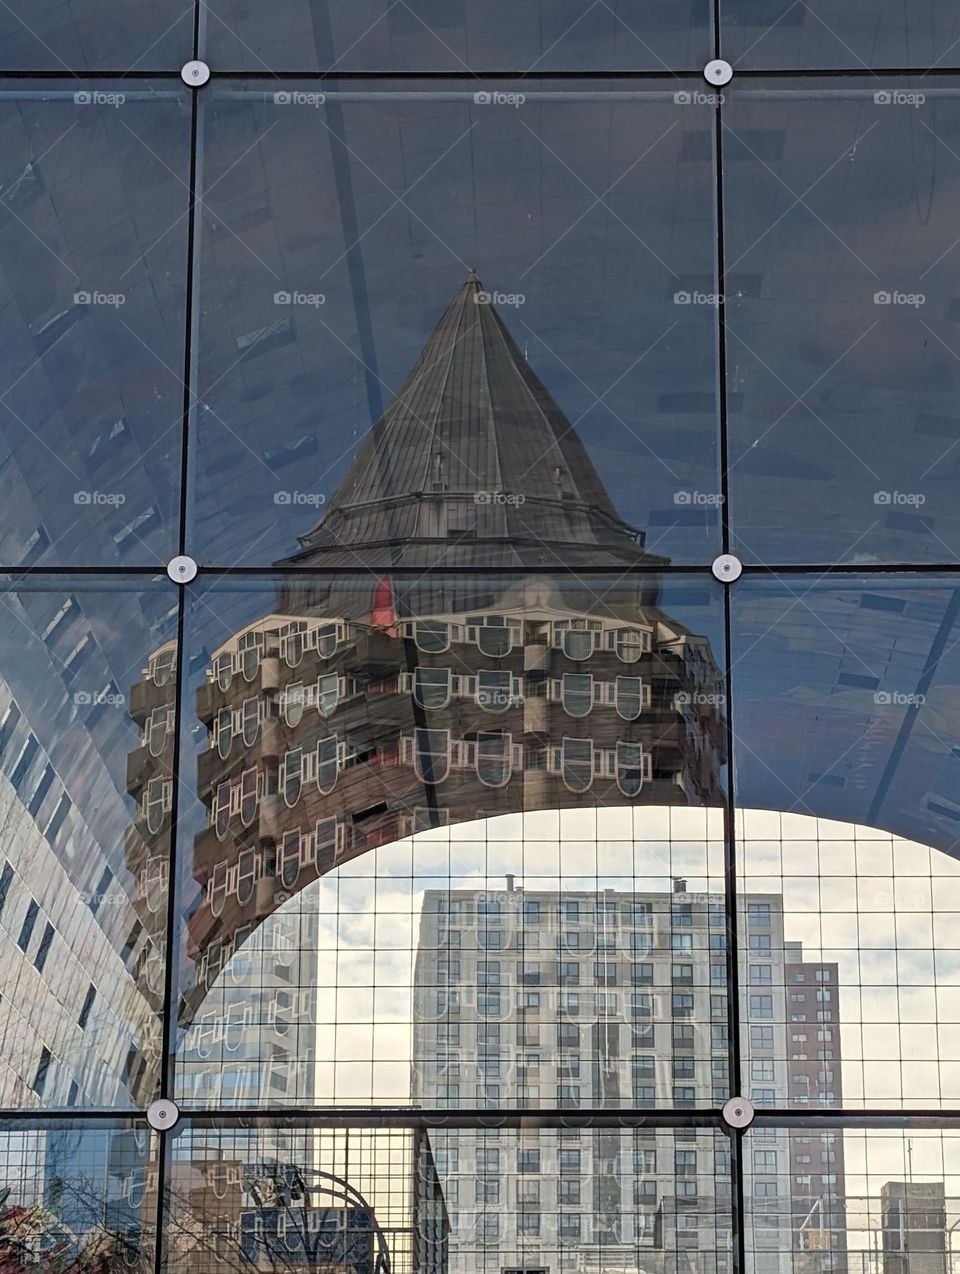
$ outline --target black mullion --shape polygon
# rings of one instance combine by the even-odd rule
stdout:
[[[218,80],[274,81],[278,79],[312,81],[331,78],[339,80],[365,82],[389,81],[444,80],[472,83],[479,79],[542,81],[616,81],[701,79],[703,67],[686,68],[590,69],[515,69],[375,70],[329,68],[277,70],[229,68],[215,71]],[[859,65],[850,67],[810,68],[759,67],[735,68],[737,79],[835,79],[839,78],[876,79],[881,77],[926,78],[932,73],[944,79],[960,79],[960,67],[938,67],[932,72],[929,68],[902,66],[869,68]],[[131,70],[86,68],[80,71],[46,68],[1,70],[0,80],[63,80],[68,78],[144,80],[180,77],[180,67]],[[195,24],[193,43],[196,50],[199,42],[199,16]],[[719,32],[715,32],[714,47],[719,48]]]
[[[401,1127],[418,1128],[459,1127],[491,1130],[518,1127],[552,1129],[639,1127],[692,1127],[725,1129],[716,1108],[601,1108],[585,1111],[582,1107],[544,1110],[537,1108],[499,1109],[482,1108],[454,1109],[399,1107],[394,1108],[249,1106],[245,1107],[202,1107],[181,1109],[181,1120],[199,1124],[221,1122],[245,1127],[283,1122],[295,1127]],[[803,1110],[792,1107],[765,1107],[756,1111],[752,1127],[773,1129],[785,1127],[864,1130],[895,1129],[922,1129],[960,1132],[960,1105],[943,1108],[860,1108]],[[0,1110],[0,1128],[7,1123],[38,1129],[53,1124],[145,1125],[143,1112],[135,1108],[21,1108]]]
[[[565,574],[620,578],[687,576],[706,576],[710,569],[710,560],[684,562],[671,562],[656,566],[633,565],[624,567],[571,565],[560,563],[532,566],[461,566],[430,568],[430,574],[473,576],[519,576]],[[951,561],[858,563],[742,563],[743,575],[761,578],[784,575],[858,576],[960,575],[959,557]],[[199,567],[200,574],[217,577],[320,578],[371,576],[379,579],[384,573],[384,567],[304,565],[229,565],[212,562]],[[156,577],[166,575],[166,562],[157,561],[156,565],[36,565],[0,564],[0,575],[15,574],[19,578],[74,575],[79,576]],[[388,574],[399,578],[424,576],[424,568],[391,564]]]

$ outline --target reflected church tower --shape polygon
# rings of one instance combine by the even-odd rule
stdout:
[[[620,519],[575,429],[530,367],[472,271],[427,341],[414,368],[365,440],[322,518],[282,567],[330,568],[332,574],[284,580],[274,612],[245,627],[216,650],[196,707],[210,744],[199,760],[199,792],[209,823],[196,840],[192,867],[201,898],[189,921],[190,949],[199,971],[197,990],[183,1009],[187,1022],[233,952],[285,899],[344,861],[425,828],[517,811],[588,805],[720,803],[724,740],[717,693],[720,674],[706,639],[687,632],[660,609],[655,571],[667,561],[646,552],[643,533]]]

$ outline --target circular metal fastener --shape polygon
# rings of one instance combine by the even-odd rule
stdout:
[[[187,584],[197,577],[198,569],[196,561],[191,557],[184,555],[173,557],[167,566],[167,573],[171,580],[179,584]]]
[[[742,563],[734,554],[722,554],[715,559],[712,564],[712,572],[717,579],[725,583],[732,583],[742,575]]]
[[[160,1099],[151,1103],[146,1112],[146,1118],[150,1127],[158,1131],[166,1131],[172,1129],[177,1123],[180,1117],[180,1110],[175,1102],[165,1099]]]
[[[200,60],[191,60],[183,66],[180,73],[182,81],[192,88],[199,88],[206,84],[211,76],[210,68],[206,63]]]
[[[751,1101],[743,1097],[737,1096],[729,1099],[724,1105],[721,1112],[724,1122],[729,1126],[736,1129],[745,1129],[753,1122],[755,1115],[755,1110]]]
[[[715,59],[706,64],[703,73],[705,80],[712,85],[723,86],[729,83],[733,77],[733,68],[727,61],[720,59]]]

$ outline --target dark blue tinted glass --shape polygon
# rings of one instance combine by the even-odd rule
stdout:
[[[811,815],[879,828],[955,854],[960,833],[956,767],[960,764],[960,724],[951,698],[958,674],[960,594],[950,578],[901,576],[823,579],[798,575],[775,580],[750,580],[738,585],[732,599],[732,661],[735,672],[736,790],[740,806]]]
[[[733,547],[746,561],[955,564],[960,544],[957,389],[960,384],[960,314],[953,281],[958,234],[951,186],[960,173],[960,93],[953,85],[920,77],[909,80],[804,82],[803,86],[734,81],[723,114],[729,474]]]
[[[533,0],[518,6],[502,0],[419,0],[399,4],[381,0],[357,0],[349,5],[330,0],[279,0],[269,9],[235,0],[226,0],[208,15],[207,47],[217,66],[242,71],[272,70],[487,71],[642,69],[659,71],[699,69],[711,55],[710,5],[703,0],[620,0],[585,6],[573,0]]]
[[[566,560],[597,565],[594,531],[570,533],[553,516],[558,508],[616,525],[658,561],[709,562],[719,547],[712,172],[714,111],[696,82],[644,92],[554,91],[520,82],[495,94],[461,86],[405,91],[337,91],[324,81],[307,89],[293,81],[268,90],[213,88],[204,95],[206,206],[199,291],[200,355],[191,541],[203,562],[271,564],[321,540],[343,549],[338,565],[354,566],[360,542],[404,540],[390,560],[430,560],[455,564],[463,541],[499,539],[491,524],[503,513],[531,562],[547,566]],[[391,526],[363,519],[362,510],[387,501]]]
[[[0,396],[0,563],[7,565],[133,565],[165,561],[175,552],[179,496],[189,149],[189,123],[182,92],[138,82],[73,81],[18,86],[0,100],[0,185],[0,248],[5,302],[0,310],[0,341],[4,352]]]
[[[813,5],[797,0],[721,0],[721,44],[723,55],[738,69],[816,69],[843,68],[852,71],[919,67],[931,71],[960,65],[960,17],[952,0],[920,0],[906,8],[899,0],[831,0]]]
[[[194,2],[190,0],[73,0],[68,5],[56,0],[9,0],[0,11],[0,67],[4,70],[53,70],[70,74],[87,70],[120,71],[178,69],[192,55]]]

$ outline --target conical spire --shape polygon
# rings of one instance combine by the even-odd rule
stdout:
[[[316,529],[301,538],[302,551],[292,560],[338,565],[431,565],[441,556],[445,565],[550,565],[563,560],[625,563],[643,558],[643,534],[621,521],[577,433],[520,352],[473,268],[427,341],[414,368],[366,438]]]

